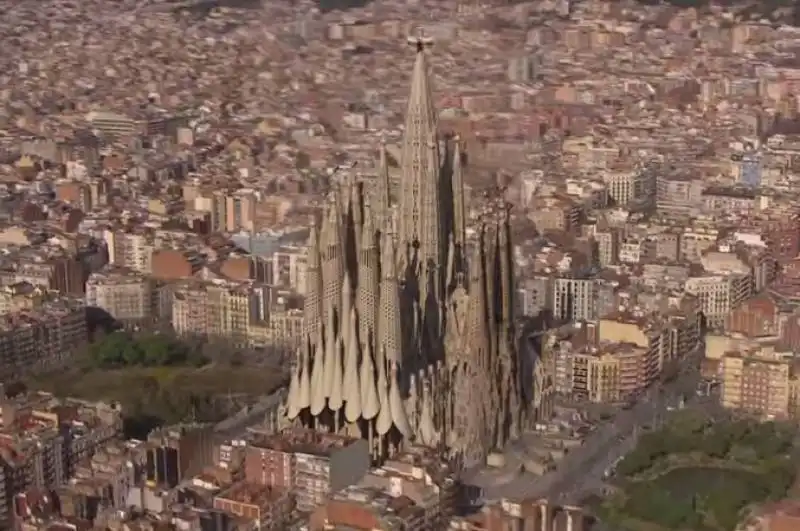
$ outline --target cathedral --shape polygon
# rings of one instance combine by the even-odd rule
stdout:
[[[352,434],[367,439],[376,460],[390,455],[406,442],[436,447],[461,467],[483,464],[488,454],[531,425],[539,411],[535,366],[519,354],[514,319],[514,266],[507,204],[488,201],[469,233],[462,172],[462,152],[457,138],[439,139],[428,73],[426,42],[418,38],[401,152],[401,173],[398,197],[392,198],[386,148],[382,148],[379,175],[371,186],[356,181],[339,187],[330,194],[320,221],[312,227],[308,244],[303,340],[294,365],[286,406],[288,421],[323,431]]]

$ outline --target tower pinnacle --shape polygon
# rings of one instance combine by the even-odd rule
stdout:
[[[434,107],[428,71],[426,49],[433,41],[421,35],[409,38],[409,43],[415,46],[416,55],[412,72],[402,148],[402,166],[400,202],[400,229],[399,240],[401,247],[419,249],[418,263],[426,263],[431,261],[435,264],[441,263],[441,228],[439,194],[440,159],[437,141],[437,114]]]
[[[433,45],[433,39],[425,35],[423,30],[420,30],[416,36],[408,36],[408,43],[415,46],[417,53],[424,52],[425,47],[429,47]]]

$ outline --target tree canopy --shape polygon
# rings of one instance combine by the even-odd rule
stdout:
[[[125,332],[115,332],[105,336],[92,344],[89,348],[88,355],[88,362],[91,368],[102,368],[107,369],[131,366],[149,367],[166,366],[181,366],[186,365],[201,366],[207,363],[207,358],[198,351],[191,349],[186,345],[178,340],[162,334],[133,335]]]
[[[747,420],[740,420],[728,422],[704,423],[688,417],[680,422],[658,431],[645,434],[641,437],[635,450],[627,455],[618,465],[617,472],[620,476],[631,477],[648,470],[659,460],[667,456],[692,453],[715,459],[729,459],[737,461],[764,462],[786,453],[792,447],[793,431],[789,428],[774,422],[759,423]]]
[[[734,530],[744,509],[749,504],[784,498],[793,483],[797,472],[793,446],[796,429],[790,425],[773,422],[762,423],[745,419],[713,422],[686,411],[686,415],[677,415],[665,428],[641,436],[638,446],[617,465],[616,472],[622,495],[608,502],[616,509],[608,514],[616,514],[654,523],[666,529],[703,529]]]

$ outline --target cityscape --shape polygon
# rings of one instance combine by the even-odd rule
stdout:
[[[787,531],[800,529],[800,182],[800,13],[790,1],[626,0],[319,0],[0,0],[3,5],[0,104],[0,531]]]

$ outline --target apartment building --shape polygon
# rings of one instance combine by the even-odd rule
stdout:
[[[266,287],[257,287],[251,284],[238,284],[221,281],[189,283],[173,290],[172,321],[176,332],[182,335],[191,335],[205,337],[221,337],[230,338],[235,342],[246,343],[251,320],[262,319],[265,313],[264,308],[267,302]]]
[[[528,217],[535,225],[537,229],[541,232],[548,230],[563,231],[574,231],[579,228],[582,212],[581,204],[571,197],[561,194],[554,194],[554,195],[542,197],[535,197],[531,202]]]
[[[518,500],[504,499],[497,502],[486,505],[479,514],[473,516],[457,518],[449,528],[454,531],[505,531],[510,530],[543,531],[563,530],[574,531],[589,531],[591,519],[585,511],[579,507],[553,504],[545,500]]]
[[[651,238],[655,245],[654,256],[656,260],[672,263],[678,262],[681,257],[680,252],[680,232],[674,229],[668,229],[652,235]]]
[[[128,269],[144,274],[150,274],[152,267],[152,256],[154,249],[153,235],[146,231],[129,231],[117,229],[106,229],[103,233],[103,239],[106,245],[109,264]]]
[[[754,190],[746,188],[711,187],[704,190],[701,195],[701,199],[703,212],[710,214],[725,214],[731,212],[738,212],[744,215],[748,215],[754,212],[757,207],[757,196]]]
[[[395,456],[379,467],[371,469],[359,482],[332,494],[326,502],[315,510],[310,519],[310,530],[317,531],[332,529],[404,529],[408,531],[437,531],[447,528],[455,512],[458,501],[458,483],[455,471],[438,457],[435,450],[423,447],[413,447]]]
[[[687,215],[701,204],[702,194],[705,185],[701,179],[697,179],[693,176],[682,173],[663,172],[657,176],[656,187],[656,203],[658,211],[667,215]]]
[[[300,304],[288,295],[275,294],[267,285],[251,282],[208,281],[204,282],[188,282],[173,287],[172,321],[175,331],[180,335],[226,338],[242,345],[261,346],[280,344],[295,345],[301,336],[302,328],[302,312]]]
[[[707,273],[688,278],[685,287],[686,292],[696,296],[699,302],[701,311],[705,317],[707,327],[713,329],[723,329],[730,313],[751,295],[752,287],[751,276],[749,270],[745,272],[724,272],[719,274]]]
[[[726,352],[720,359],[720,369],[722,384],[721,402],[724,407],[734,410],[756,415],[768,419],[783,419],[794,417],[797,411],[798,392],[800,388],[796,377],[797,367],[791,352],[778,350],[772,344],[760,344],[747,349]]]
[[[7,253],[2,258],[0,265],[0,284],[6,285],[20,283],[28,283],[46,290],[56,291],[68,295],[83,295],[86,268],[74,249],[66,249],[56,245],[42,244],[32,246],[18,247],[13,245],[5,247]]]
[[[123,441],[113,439],[100,446],[87,458],[77,463],[71,478],[66,482],[49,492],[48,496],[57,510],[50,515],[41,515],[42,507],[41,490],[31,489],[15,496],[15,518],[24,530],[28,526],[35,526],[37,522],[56,515],[69,520],[79,520],[99,523],[103,517],[102,512],[125,510],[128,506],[128,494],[142,470],[142,441]]]
[[[620,156],[620,146],[606,144],[590,137],[574,137],[565,140],[562,145],[562,150],[570,159],[574,160],[577,167],[585,170],[610,169],[618,163]],[[608,173],[615,176],[619,174],[621,178],[629,173],[631,179],[636,173],[627,168],[615,168]],[[570,95],[562,93],[561,98],[570,99]],[[614,193],[609,185],[609,193],[616,200]],[[604,174],[603,180],[608,183]],[[569,93],[569,87],[565,87]]]
[[[610,345],[607,353],[613,353],[618,360],[618,374],[619,396],[624,397],[635,393],[648,386],[657,379],[668,364],[677,362],[700,346],[700,316],[697,307],[690,304],[685,304],[680,308],[674,308],[660,313],[648,313],[637,307],[629,310],[619,311],[605,316],[597,322],[597,340],[599,345]],[[607,367],[606,372],[609,376],[609,380],[598,380],[603,384],[607,381],[616,381],[610,376],[615,373]],[[598,372],[598,378],[604,373]]]
[[[613,166],[602,172],[602,178],[607,187],[608,195],[617,206],[625,206],[635,201],[647,200],[655,196],[656,186],[656,173],[645,168],[631,168],[615,167]]]
[[[89,212],[92,208],[92,192],[90,186],[87,182],[83,182],[75,180],[65,180],[55,182],[55,193],[56,199],[77,207],[85,212]]]
[[[87,307],[102,309],[117,321],[127,328],[150,325],[153,315],[154,293],[152,281],[148,277],[128,269],[111,266],[89,276],[86,285],[86,301]]]
[[[144,478],[147,486],[173,488],[186,479],[202,471],[204,467],[212,462],[213,450],[213,424],[191,423],[164,427],[149,433],[144,450]]]
[[[597,246],[598,262],[601,267],[608,267],[616,264],[619,258],[621,239],[619,231],[611,228],[598,226],[594,232],[593,236]]]
[[[686,227],[682,229],[675,229],[680,231],[680,258],[688,262],[699,262],[705,252],[715,246],[719,238],[719,232],[716,228],[702,224],[696,226]]]
[[[637,368],[647,366],[638,358],[644,355],[644,349],[634,347],[630,345],[606,345],[599,349],[592,347],[589,352],[576,352],[568,354],[570,362],[567,369],[571,371],[569,394],[576,398],[585,399],[595,403],[612,403],[620,401],[625,396],[638,389]],[[621,380],[624,374],[625,381]]]
[[[118,406],[70,399],[62,400],[45,393],[35,393],[11,399],[3,399],[0,408],[2,412],[2,428],[0,432],[0,461],[5,479],[5,489],[0,489],[0,522],[8,524],[13,513],[11,503],[14,496],[30,488],[55,489],[63,485],[75,472],[78,463],[87,460],[97,451],[113,441],[121,434],[122,426],[121,411]]]
[[[184,126],[187,121],[187,117],[179,115],[173,115],[161,109],[154,107],[143,109],[133,109],[130,113],[122,114],[109,111],[92,111],[86,114],[85,120],[95,129],[112,138],[125,137],[132,137],[138,135],[152,136],[157,135],[165,135],[175,131],[179,127]]]
[[[536,277],[522,279],[515,298],[518,304],[518,309],[521,315],[530,316],[535,316],[541,311],[552,307],[552,297],[553,295],[551,286],[552,282],[551,278],[544,276],[534,276]]]
[[[188,184],[183,186],[183,197],[187,210],[202,213],[208,214],[211,232],[223,232],[232,233],[241,231],[256,232],[270,229],[283,222],[292,205],[290,201],[276,197],[268,197],[261,191],[249,188],[242,188],[233,190],[223,189],[210,189],[199,184]]]
[[[40,286],[24,282],[20,282],[12,284],[0,286],[0,314],[10,313],[37,309],[45,302],[51,298],[53,294]]]
[[[635,199],[636,181],[636,172],[631,169],[626,171],[607,171],[602,174],[603,180],[607,187],[609,197],[613,200],[614,204],[624,206]]]
[[[88,343],[88,335],[85,305],[84,301],[67,297],[53,297],[33,309],[25,309],[0,315],[0,374],[18,378],[22,375],[32,372],[57,368],[69,363],[73,354]]]
[[[360,481],[370,468],[370,451],[366,440],[302,429],[293,429],[271,435],[259,435],[247,446],[245,457],[245,480],[251,483],[290,489],[294,492],[298,511],[310,511],[324,503],[328,495]]]
[[[268,282],[273,285],[288,289],[295,290],[298,294],[305,295],[306,291],[307,246],[298,247],[288,246],[281,246],[267,259],[267,264],[271,271],[271,276]]]
[[[581,206],[583,211],[587,212],[607,208],[609,198],[607,186],[600,180],[582,180],[568,179],[565,184],[566,194],[578,202]]]
[[[626,264],[636,264],[645,262],[651,253],[649,254],[650,240],[643,236],[635,235],[631,235],[621,241],[619,247],[619,262]]]
[[[725,328],[728,333],[741,335],[752,338],[775,337],[779,336],[781,329],[779,318],[780,308],[772,296],[768,293],[761,293],[748,298],[728,314]]]
[[[254,531],[283,531],[287,529],[294,509],[293,497],[290,491],[286,489],[239,481],[213,498],[213,508],[234,516],[245,521],[248,525],[247,529]]]
[[[554,318],[562,320],[575,321],[595,319],[595,289],[596,281],[592,278],[575,278],[563,277],[553,279],[552,290],[552,310]]]

